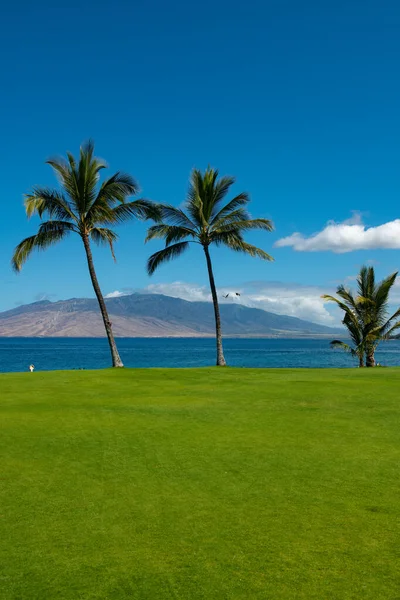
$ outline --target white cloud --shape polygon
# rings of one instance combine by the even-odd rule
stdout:
[[[362,222],[359,214],[355,214],[352,218],[341,223],[329,222],[323,230],[317,233],[307,237],[297,232],[276,242],[274,247],[293,247],[295,251],[304,252],[331,251],[335,253],[344,253],[356,250],[375,249],[400,249],[400,219],[388,222],[376,227],[371,227],[367,228]]]
[[[148,293],[161,294],[168,296],[179,298],[190,301],[211,301],[211,294],[208,288],[204,286],[200,286],[195,284],[178,281],[170,283],[151,284],[143,290]]]
[[[218,289],[218,295],[221,303],[234,303],[261,309],[278,314],[288,315],[330,326],[337,326],[341,322],[334,307],[327,304],[320,298],[322,293],[333,293],[334,290],[324,289],[314,286],[304,286],[293,284],[285,284],[277,282],[251,282],[240,286],[226,286]],[[191,301],[211,301],[211,294],[208,287],[195,284],[178,281],[171,283],[162,283],[149,285],[144,291],[149,293],[162,294]]]
[[[334,326],[338,325],[340,321],[337,317],[337,312],[334,307],[327,305],[320,296],[324,293],[334,292],[325,288],[321,288],[317,286],[306,286],[294,284],[285,284],[277,282],[257,282],[249,285],[248,305],[279,314],[283,314],[320,323],[329,326]]]
[[[41,292],[36,295],[35,294],[34,301],[37,302],[47,300],[51,301],[56,298],[58,297],[56,296],[58,295],[49,293],[43,292]]]
[[[109,293],[105,295],[105,298],[114,298],[129,295],[130,292],[125,292],[116,290],[114,291]]]

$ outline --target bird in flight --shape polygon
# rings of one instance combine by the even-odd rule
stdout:
[[[241,294],[236,292],[236,296],[241,296],[239,295]]]
[[[229,296],[229,292],[228,294],[222,296],[225,298],[227,298]]]

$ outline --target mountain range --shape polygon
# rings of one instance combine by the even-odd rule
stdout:
[[[134,293],[130,295],[106,299],[108,309],[116,337],[204,337],[213,336],[215,331],[213,307],[211,303],[203,302],[192,302],[159,294]],[[25,305],[0,313],[0,337],[103,337],[105,333],[96,299],[74,298],[67,300],[53,302],[45,300]],[[220,308],[223,331],[226,336],[239,337],[304,337],[327,336],[337,334],[338,330],[289,316],[279,315],[259,309],[247,307],[239,304],[222,304]]]

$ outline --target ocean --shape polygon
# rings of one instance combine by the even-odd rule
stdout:
[[[105,368],[111,366],[107,339],[79,338],[0,338],[0,372],[11,372],[28,371],[29,364],[34,363],[36,371]],[[279,367],[314,368],[326,368],[330,367],[345,368],[357,367],[357,363],[351,356],[339,350],[332,350],[329,345],[329,340],[313,339],[238,339],[226,338],[224,342],[225,355],[228,365],[238,367],[273,368]],[[215,341],[211,339],[163,338],[122,338],[117,341],[120,353],[126,367],[198,367],[215,365]],[[377,361],[383,366],[400,366],[400,341],[382,342],[376,355]]]

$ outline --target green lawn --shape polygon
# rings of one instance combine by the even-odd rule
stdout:
[[[141,370],[0,374],[0,454],[1,458],[0,593],[1,600],[106,600],[223,599],[390,600],[400,599],[400,369],[352,370],[278,370],[200,369],[192,370]]]

